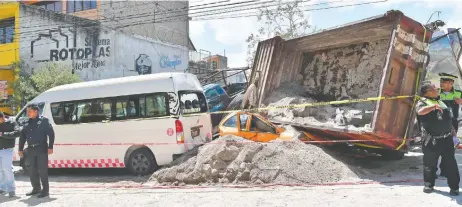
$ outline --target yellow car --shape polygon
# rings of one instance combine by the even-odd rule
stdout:
[[[281,127],[276,126],[267,120],[263,117],[257,114],[245,112],[234,112],[229,114],[224,118],[223,118],[218,127],[219,132],[220,136],[229,135],[233,135],[257,142],[268,142],[276,139],[287,140],[291,140],[294,134]]]

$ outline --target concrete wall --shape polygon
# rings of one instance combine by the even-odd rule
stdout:
[[[20,13],[22,23],[20,30],[21,45],[20,56],[23,61],[32,68],[39,68],[42,63],[49,62],[58,63],[69,67],[85,81],[160,72],[184,71],[188,66],[188,48],[181,46],[168,44],[143,37],[130,35],[112,30],[102,26],[95,22],[67,15],[58,14],[51,12],[26,6],[21,6]]]
[[[188,46],[189,21],[188,16],[188,1],[133,1],[123,0],[121,1],[105,1],[101,3],[99,13],[102,24],[106,26],[115,27],[119,28],[128,33],[134,33],[167,42],[184,46]]]

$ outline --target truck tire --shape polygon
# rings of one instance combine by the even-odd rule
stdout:
[[[135,175],[145,175],[152,174],[154,171],[158,169],[158,166],[154,156],[151,151],[145,148],[138,148],[131,152],[126,163],[126,166],[131,173]]]
[[[227,110],[237,110],[241,108],[241,104],[243,100],[244,94],[242,93],[238,94],[234,97],[234,98],[229,104],[227,108]]]

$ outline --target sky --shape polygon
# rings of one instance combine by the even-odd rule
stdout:
[[[436,11],[440,11],[439,18],[437,14],[433,15],[432,21],[439,19],[445,22],[449,28],[457,28],[462,27],[462,0],[388,0],[386,2],[331,9],[305,12],[305,15],[309,16],[309,21],[313,27],[324,29],[374,16],[383,14],[390,10],[399,10],[409,17],[422,23],[426,23],[430,16]],[[252,33],[256,33],[262,23],[258,21],[256,17],[244,17],[242,18],[233,18],[199,21],[190,21],[190,37],[197,50],[203,49],[214,54],[226,55],[228,59],[228,67],[242,67],[247,66],[246,57],[247,46],[246,39]],[[366,2],[376,1],[378,0],[344,0],[344,2],[339,2],[339,0],[312,0],[304,4],[308,6],[313,5],[313,8],[317,8],[330,7],[342,5],[348,5]],[[189,6],[199,5],[218,1],[220,0],[192,0]],[[321,5],[318,3],[327,3]]]

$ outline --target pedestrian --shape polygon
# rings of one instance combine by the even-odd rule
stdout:
[[[420,120],[422,131],[422,144],[424,171],[423,169],[424,185],[424,193],[432,193],[435,183],[437,166],[439,157],[442,156],[445,161],[443,163],[447,178],[448,185],[450,188],[450,195],[459,195],[459,187],[460,177],[457,163],[455,157],[455,150],[452,139],[455,133],[452,123],[453,114],[451,108],[447,106],[444,102],[439,99],[439,93],[436,87],[429,82],[426,82],[421,85],[420,91],[422,98],[417,102],[416,109],[418,120]]]
[[[14,175],[12,165],[13,151],[15,144],[15,140],[19,135],[19,131],[18,127],[15,123],[11,121],[7,121],[5,116],[3,112],[0,112],[0,194],[8,193],[8,197],[15,197],[15,186]]]
[[[439,90],[440,94],[440,98],[446,105],[452,109],[453,117],[452,124],[457,135],[458,125],[459,107],[462,102],[462,91],[454,89],[454,82],[458,77],[450,74],[444,73],[439,73],[440,79],[440,88]],[[440,176],[447,177],[445,173],[444,166],[445,161],[442,157],[439,165],[440,171]],[[456,149],[460,143],[458,138],[455,135],[453,139],[455,147]]]
[[[25,122],[20,134],[19,147],[18,153],[20,157],[25,156],[23,152],[26,141],[28,145],[26,156],[26,160],[28,167],[31,184],[33,188],[32,191],[26,194],[28,196],[35,195],[39,198],[49,196],[48,166],[48,155],[53,154],[53,146],[55,137],[53,129],[48,119],[42,116],[39,116],[39,107],[35,104],[31,104],[27,106],[27,112],[28,118]]]

